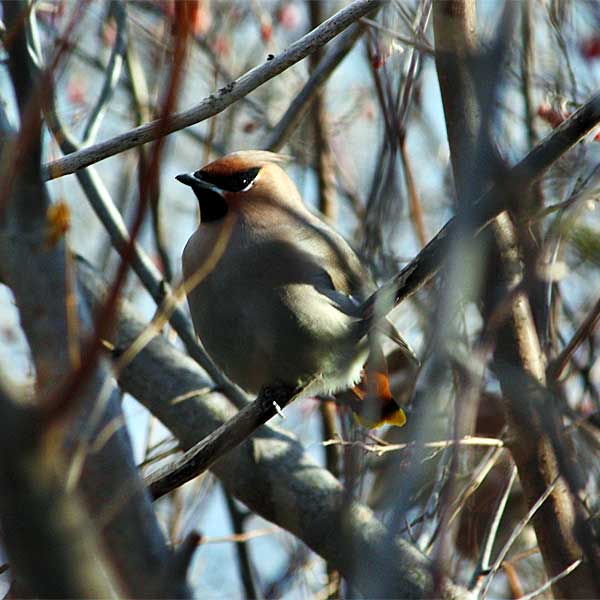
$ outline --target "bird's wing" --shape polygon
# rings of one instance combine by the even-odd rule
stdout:
[[[374,322],[371,316],[365,316],[363,302],[375,289],[375,285],[369,273],[361,263],[356,254],[342,237],[333,230],[325,229],[321,235],[319,243],[321,260],[320,265],[328,276],[323,281],[324,285],[319,286],[318,291],[337,303],[341,310],[359,319],[356,323],[357,336],[361,338],[368,333]],[[376,330],[383,334],[399,346],[408,358],[418,366],[420,363],[413,349],[398,332],[386,316],[375,325]]]
[[[361,304],[369,294],[373,292],[375,287],[368,271],[364,268],[356,254],[343,237],[320,221],[316,220],[306,223],[297,233],[297,241],[302,250],[313,257],[323,275],[319,280],[320,290],[328,295],[342,297],[342,295],[350,300],[349,304],[354,312],[356,306]]]
[[[411,359],[416,366],[420,366],[420,362],[413,349],[400,334],[392,323],[387,318],[376,325],[376,330],[383,334],[395,343],[396,343],[406,356]]]

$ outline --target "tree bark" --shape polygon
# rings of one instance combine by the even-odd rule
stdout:
[[[527,294],[524,290],[509,296],[522,282],[524,277],[514,226],[505,212],[492,225],[494,254],[498,271],[488,271],[484,313],[489,316],[496,306],[498,295],[509,304],[508,317],[499,328],[493,365],[502,389],[511,450],[528,504],[530,508],[550,486],[554,486],[552,493],[532,519],[548,577],[556,576],[584,555],[575,533],[576,516],[579,509],[560,472],[559,462],[549,426],[559,432],[560,416],[554,405],[533,385],[522,387],[527,380],[545,387],[545,367]],[[475,88],[472,65],[477,52],[476,19],[475,2],[471,0],[434,1],[434,26],[437,50],[443,51],[436,60],[445,114],[454,175],[459,207],[469,207],[470,191],[483,188],[486,183],[480,179],[483,170],[475,156],[482,151],[482,140],[487,141],[487,134],[478,103],[483,91]],[[597,597],[600,593],[589,562],[583,562],[574,572],[554,583],[553,590],[557,597]],[[516,185],[506,185],[507,193],[527,192]],[[494,260],[488,262],[488,269],[494,269]]]

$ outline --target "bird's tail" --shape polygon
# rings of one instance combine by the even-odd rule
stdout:
[[[366,364],[363,370],[360,382],[347,393],[344,399],[353,411],[359,423],[369,428],[377,428],[387,424],[402,427],[406,421],[406,415],[391,394],[385,357],[379,345],[373,344]]]

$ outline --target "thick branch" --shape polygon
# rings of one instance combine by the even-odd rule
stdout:
[[[477,43],[476,30],[476,12],[469,7],[467,2],[449,0],[445,2],[436,2],[433,17],[435,36],[435,59],[439,82],[443,99],[454,94],[454,90],[460,89],[463,96],[460,102],[443,102],[448,138],[459,145],[452,148],[451,158],[459,207],[463,206],[472,191],[474,167],[476,163],[481,116],[473,70],[468,66],[474,55]]]
[[[4,468],[21,487],[13,490],[15,494],[29,494],[39,500],[37,515],[34,506],[21,501],[23,516],[4,531],[6,539],[20,547],[21,558],[46,563],[37,551],[38,545],[19,536],[29,533],[11,527],[28,519],[40,530],[55,528],[58,537],[60,527],[73,526],[72,553],[65,556],[74,574],[86,569],[96,573],[105,589],[93,578],[76,590],[65,579],[62,591],[50,586],[38,592],[40,596],[105,596],[111,593],[106,578],[97,574],[101,561],[111,561],[128,596],[188,596],[185,577],[171,577],[171,556],[135,467],[127,432],[123,427],[98,446],[107,429],[122,420],[116,389],[105,364],[100,363],[89,373],[66,418],[55,424],[47,441],[40,420],[28,415],[29,420],[38,424],[36,434],[16,441],[8,456],[12,462]],[[80,362],[80,346],[83,336],[93,328],[90,312],[80,300],[74,280],[74,266],[64,240],[51,241],[48,235],[49,221],[46,215],[50,204],[46,188],[41,178],[41,164],[33,160],[41,151],[41,138],[24,117],[18,137],[5,130],[0,132],[0,142],[4,142],[1,181],[12,171],[14,184],[7,192],[5,216],[0,228],[0,266],[3,281],[10,285],[16,299],[23,327],[34,357],[38,397],[45,398]],[[7,2],[10,29],[24,26],[18,3]],[[16,39],[8,51],[28,61],[24,36]],[[92,560],[82,548],[79,556],[77,538],[92,539],[96,545]],[[40,114],[39,97],[33,96],[21,104],[27,114]],[[15,164],[14,157],[26,145],[34,149],[27,164]],[[0,419],[3,440],[11,438],[13,428],[9,419]],[[37,210],[28,212],[28,219],[22,218],[23,206],[38,206]],[[65,460],[61,440],[69,447],[71,462]],[[98,548],[99,539],[105,544],[106,556]],[[29,94],[29,90],[16,88],[17,94]],[[3,487],[2,499],[12,500]],[[113,574],[110,567],[103,567],[110,578]],[[67,494],[66,477],[71,477],[69,490]],[[79,498],[87,503],[87,515]],[[10,513],[2,512],[2,517],[11,519]],[[63,538],[57,537],[57,552]],[[37,406],[36,410],[43,411],[47,406]],[[0,123],[7,124],[3,113]],[[33,488],[37,479],[39,490]]]
[[[115,591],[110,584],[108,574],[104,572],[97,542],[84,512],[75,494],[66,492],[60,463],[55,452],[49,452],[43,445],[33,412],[22,409],[4,384],[0,380],[0,420],[3,430],[0,440],[0,520],[4,545],[17,579],[17,594],[35,597],[111,597]]]
[[[369,597],[422,597],[431,586],[427,560],[409,544],[399,539],[390,541],[385,528],[365,506],[349,501],[339,482],[310,459],[293,436],[279,429],[263,426],[249,439],[215,463],[211,468],[231,493],[260,515],[288,530],[341,571],[344,576]],[[121,373],[119,382],[171,430],[184,448],[189,448],[234,416],[236,410],[222,395],[211,391],[212,387],[192,360],[177,350],[161,336],[155,338]],[[124,301],[119,315],[118,337],[114,342],[116,347],[127,347],[146,325],[137,316],[135,309]],[[79,269],[84,287],[96,302],[101,302],[102,287],[94,271],[82,265]]]
[[[545,384],[544,361],[532,316],[529,298],[523,291],[518,292],[524,277],[514,225],[507,214],[501,214],[491,225],[496,260],[484,277],[486,282],[485,311],[488,316],[494,311],[494,299],[499,295],[509,299],[509,316],[499,330],[493,365],[502,388],[511,450],[529,507],[533,506],[551,485],[553,491],[534,516],[533,523],[548,575],[553,578],[582,557],[582,549],[574,533],[579,511],[560,472],[560,460],[553,442],[560,427],[560,418],[554,406],[540,392]],[[464,194],[480,172],[492,173],[491,155],[487,157],[487,164],[478,164],[475,172],[475,155],[481,147],[490,148],[487,129],[475,105],[483,97],[491,98],[500,78],[492,82],[480,82],[480,89],[474,89],[473,72],[465,56],[465,47],[471,54],[475,49],[475,3],[467,0],[434,3],[434,19],[437,47],[443,47],[446,57],[443,64],[437,63],[453,167],[458,194]],[[483,203],[508,207],[512,196],[528,198],[529,187],[549,165],[590,129],[581,126],[584,113],[595,124],[600,117],[600,98],[597,96],[578,112],[577,118],[567,126],[559,129],[514,168],[507,179],[496,174],[497,184],[475,207],[475,230],[479,229]],[[584,562],[569,576],[555,582],[555,593],[562,597],[596,597],[597,591],[590,565]],[[444,79],[448,72],[454,74],[452,85]],[[492,122],[493,112],[485,116],[488,123]],[[540,385],[522,385],[527,380]],[[562,152],[557,152],[560,139]]]

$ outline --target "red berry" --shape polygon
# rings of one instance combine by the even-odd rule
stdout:
[[[299,25],[301,20],[299,8],[296,4],[289,2],[281,6],[278,12],[277,17],[279,22],[285,29],[292,30],[296,29]]]
[[[272,26],[271,22],[266,21],[262,21],[260,25],[260,30],[261,38],[264,43],[268,43],[272,37]]]
[[[596,37],[592,37],[584,41],[580,44],[580,51],[584,58],[589,59],[587,60],[598,58],[600,57],[600,38]]]

